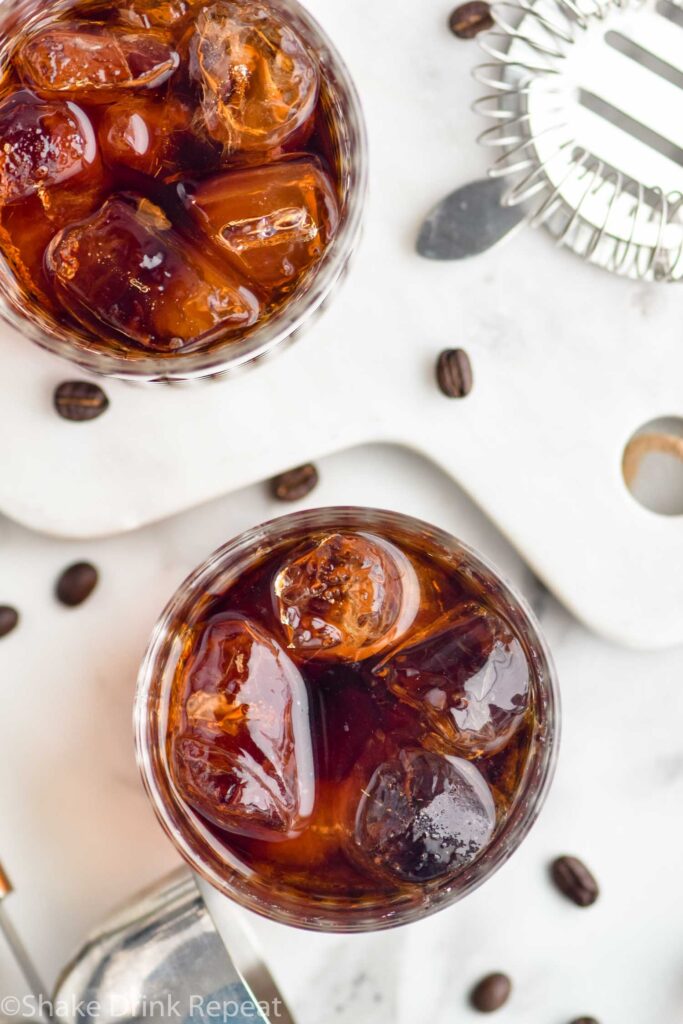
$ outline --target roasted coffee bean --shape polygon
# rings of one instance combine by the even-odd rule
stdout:
[[[11,606],[5,605],[0,605],[0,638],[4,637],[15,629],[19,621],[19,614],[16,609]]]
[[[66,381],[59,385],[54,392],[54,406],[61,417],[73,421],[85,421],[97,418],[108,408],[109,401],[104,391],[96,384],[84,381]]]
[[[456,36],[463,39],[471,39],[481,32],[491,29],[494,23],[489,4],[481,0],[472,0],[455,8],[449,18],[449,27]]]
[[[309,494],[318,483],[319,477],[316,467],[312,464],[307,464],[283,473],[273,478],[271,482],[271,492],[276,499],[287,502],[299,500]]]
[[[512,988],[511,979],[505,974],[497,972],[489,975],[480,980],[470,994],[470,1001],[472,1006],[479,1011],[485,1013],[493,1012],[501,1008],[509,999]]]
[[[469,356],[462,348],[443,350],[437,359],[436,375],[438,384],[443,394],[453,398],[462,398],[469,394],[473,385],[473,375]]]
[[[562,856],[553,861],[551,868],[551,876],[558,889],[578,906],[587,907],[595,903],[599,895],[599,888],[597,882],[591,872],[578,858],[571,856]]]
[[[581,1017],[571,1022],[571,1024],[598,1024],[598,1022],[595,1018],[591,1017]]]
[[[78,606],[87,599],[96,587],[98,580],[98,571],[92,564],[85,562],[80,562],[67,567],[57,580],[55,591],[58,600],[63,604],[70,607]]]

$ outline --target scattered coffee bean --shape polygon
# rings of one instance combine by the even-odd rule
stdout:
[[[551,876],[558,889],[578,906],[587,907],[595,903],[599,895],[599,886],[591,872],[578,858],[570,856],[562,856],[553,861],[551,868]]]
[[[271,482],[271,490],[274,497],[282,501],[296,501],[308,495],[318,483],[319,477],[316,467],[312,464],[306,464],[281,474],[273,478]]]
[[[472,1006],[479,1011],[485,1013],[493,1012],[501,1008],[509,999],[512,988],[512,980],[504,973],[492,973],[479,981],[470,994],[470,1001]]]
[[[595,1018],[591,1017],[581,1017],[571,1022],[571,1024],[598,1024],[598,1022]]]
[[[462,348],[444,350],[440,354],[437,361],[436,374],[438,384],[443,394],[452,398],[462,398],[469,394],[473,385],[473,375],[469,356]]]
[[[481,32],[491,29],[494,23],[489,4],[481,0],[472,0],[455,7],[449,18],[449,26],[451,30],[458,38],[471,39]]]
[[[0,638],[4,637],[15,629],[19,621],[19,614],[16,609],[11,606],[5,605],[0,605]]]
[[[87,599],[96,587],[98,580],[98,571],[92,564],[85,562],[78,562],[65,569],[57,580],[55,591],[58,600],[63,604],[70,607],[78,606]]]
[[[99,417],[108,407],[109,401],[104,391],[96,384],[84,381],[68,381],[59,385],[54,392],[54,406],[61,417],[73,421],[87,421]]]

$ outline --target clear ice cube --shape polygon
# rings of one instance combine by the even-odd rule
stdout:
[[[113,195],[91,217],[65,228],[51,243],[46,254],[46,268],[58,298],[70,314],[91,331],[101,334],[103,327],[148,351],[173,352],[199,346],[219,331],[235,331],[252,325],[258,317],[259,305],[253,294],[227,269],[218,269],[203,253],[191,246],[172,226],[161,209],[148,200],[129,195]]]
[[[103,158],[108,165],[115,168],[125,166],[154,177],[176,174],[184,166],[191,165],[196,168],[207,164],[215,166],[218,156],[209,142],[196,136],[192,130],[193,112],[189,105],[173,97],[161,99],[136,95],[130,95],[106,107],[100,121],[98,136]]]
[[[530,698],[530,668],[524,648],[506,621],[493,612],[472,601],[445,614],[440,620],[409,638],[374,669],[376,677],[382,678],[395,695],[424,714],[445,741],[445,750],[469,757],[494,754],[506,745],[527,715]]]
[[[75,103],[58,101],[44,102],[27,90],[21,90],[0,101],[0,206],[25,199],[35,194],[44,197],[44,208],[49,208],[50,197],[46,193],[57,186],[67,186],[79,189],[100,184],[102,175],[95,133],[88,116]]]
[[[34,300],[47,310],[55,310],[44,275],[43,260],[46,247],[57,232],[67,224],[87,216],[103,200],[104,178],[92,124],[85,113],[73,103],[43,102],[25,89],[0,101],[0,248],[15,276]]]
[[[219,175],[199,183],[192,193],[190,208],[199,225],[232,263],[263,293],[267,294],[292,288],[306,270],[319,260],[336,232],[339,221],[339,211],[333,183],[315,160],[308,157],[281,161],[269,165],[238,170]]]
[[[210,621],[174,695],[170,719],[172,724],[171,767],[174,781],[184,799],[210,822],[235,834],[268,841],[283,841],[300,833],[313,811],[315,791],[314,769],[306,687],[299,672],[279,645],[252,622],[224,615]]]
[[[51,297],[44,269],[44,255],[47,247],[56,234],[67,224],[80,220],[98,206],[102,199],[101,189],[91,187],[72,191],[65,188],[50,189],[32,196],[20,203],[8,204],[0,209],[0,248],[18,280],[32,297],[46,310],[58,313],[60,309]]]
[[[354,838],[354,854],[380,875],[410,883],[426,883],[458,871],[474,859],[490,841],[496,824],[495,804],[486,782],[476,768],[468,762],[418,749],[409,749],[401,752],[397,759],[380,765],[363,791],[356,815]]]
[[[277,10],[259,2],[216,2],[198,12],[189,46],[191,76],[199,83],[202,90],[202,110],[207,131],[230,151],[267,151],[279,147],[310,118],[317,100],[318,76],[315,62],[294,30]]]
[[[307,658],[360,661],[378,653],[391,643],[396,642],[413,622],[419,606],[420,590],[415,570],[407,558],[390,543],[365,533],[337,533],[325,537],[286,563],[279,572],[274,582],[274,594],[278,616],[285,632],[288,648],[300,657]]]
[[[37,30],[29,35],[14,55],[15,64],[22,80],[41,94],[76,98],[86,93],[89,102],[114,100],[124,91],[134,89],[152,89],[164,83],[179,67],[179,57],[162,33],[153,31],[139,32],[98,22],[55,22]]]
[[[173,27],[181,23],[188,15],[195,0],[120,0],[115,11],[117,19],[120,23],[139,29],[159,28],[163,29]]]

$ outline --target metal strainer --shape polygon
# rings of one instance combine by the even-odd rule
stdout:
[[[471,251],[480,251],[504,237],[521,220],[545,225],[558,242],[603,268],[640,280],[677,281],[683,274],[683,3],[670,0],[503,0],[492,7],[496,27],[480,42],[490,60],[475,70],[475,76],[489,91],[475,103],[475,109],[494,123],[478,138],[482,145],[498,151],[487,182],[470,184],[463,207],[463,189],[451,195],[431,213],[420,234],[419,251],[434,258],[455,258],[469,254],[462,245],[463,230],[477,236],[470,217],[489,200],[471,192],[480,187],[500,211],[492,223],[490,210],[483,239]]]

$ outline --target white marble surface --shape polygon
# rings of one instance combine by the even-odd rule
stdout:
[[[420,259],[413,250],[419,224],[432,205],[452,188],[485,173],[488,156],[474,141],[485,123],[468,110],[479,91],[469,73],[482,56],[475,44],[455,40],[445,27],[450,4],[442,0],[307,0],[351,66],[366,111],[371,153],[371,189],[362,243],[347,280],[330,308],[312,331],[275,359],[238,378],[204,386],[146,389],[110,381],[111,409],[99,420],[82,426],[57,420],[50,405],[53,387],[72,372],[68,364],[3,331],[0,385],[0,432],[3,438],[0,509],[18,521],[55,535],[89,537],[131,529],[239,488],[294,464],[370,441],[399,442],[432,458],[482,506],[557,595],[594,629],[633,646],[654,647],[683,642],[683,574],[671,570],[683,557],[683,520],[650,515],[630,498],[620,472],[622,452],[632,433],[648,420],[680,413],[683,391],[679,290],[674,286],[638,285],[583,264],[576,256],[556,249],[545,233],[524,229],[507,245],[464,264],[436,264]],[[475,390],[465,402],[447,401],[434,386],[433,366],[440,349],[457,345],[467,348],[474,364]]]
[[[604,1024],[679,1024],[683,1017],[682,821],[683,785],[683,649],[646,655],[616,648],[588,633],[542,589],[502,537],[446,476],[422,459],[397,448],[378,446],[324,459],[315,504],[352,502],[398,508],[434,521],[487,552],[521,588],[539,612],[557,660],[564,698],[564,735],[558,775],[546,808],[528,840],[503,870],[472,897],[429,920],[394,932],[356,937],[313,936],[252,919],[274,970],[302,1024],[475,1024],[464,997],[471,982],[488,969],[507,969],[517,981],[513,1001],[499,1018],[507,1024],[565,1024],[581,1013],[592,1013]],[[250,524],[282,511],[259,485],[127,536],[86,542],[49,539],[0,519],[0,600],[14,603],[23,611],[20,629],[0,642],[2,733],[0,784],[0,854],[18,887],[8,906],[50,983],[82,937],[111,908],[178,862],[146,802],[133,760],[131,705],[137,666],[154,620],[173,588],[213,547]],[[561,851],[583,855],[603,882],[603,899],[585,912],[562,900],[546,881],[546,862]],[[50,592],[62,566],[81,557],[94,560],[103,572],[100,586],[87,604],[73,611],[57,606]],[[22,991],[6,950],[0,942],[0,995]],[[635,592],[635,607],[644,607],[652,595]]]

